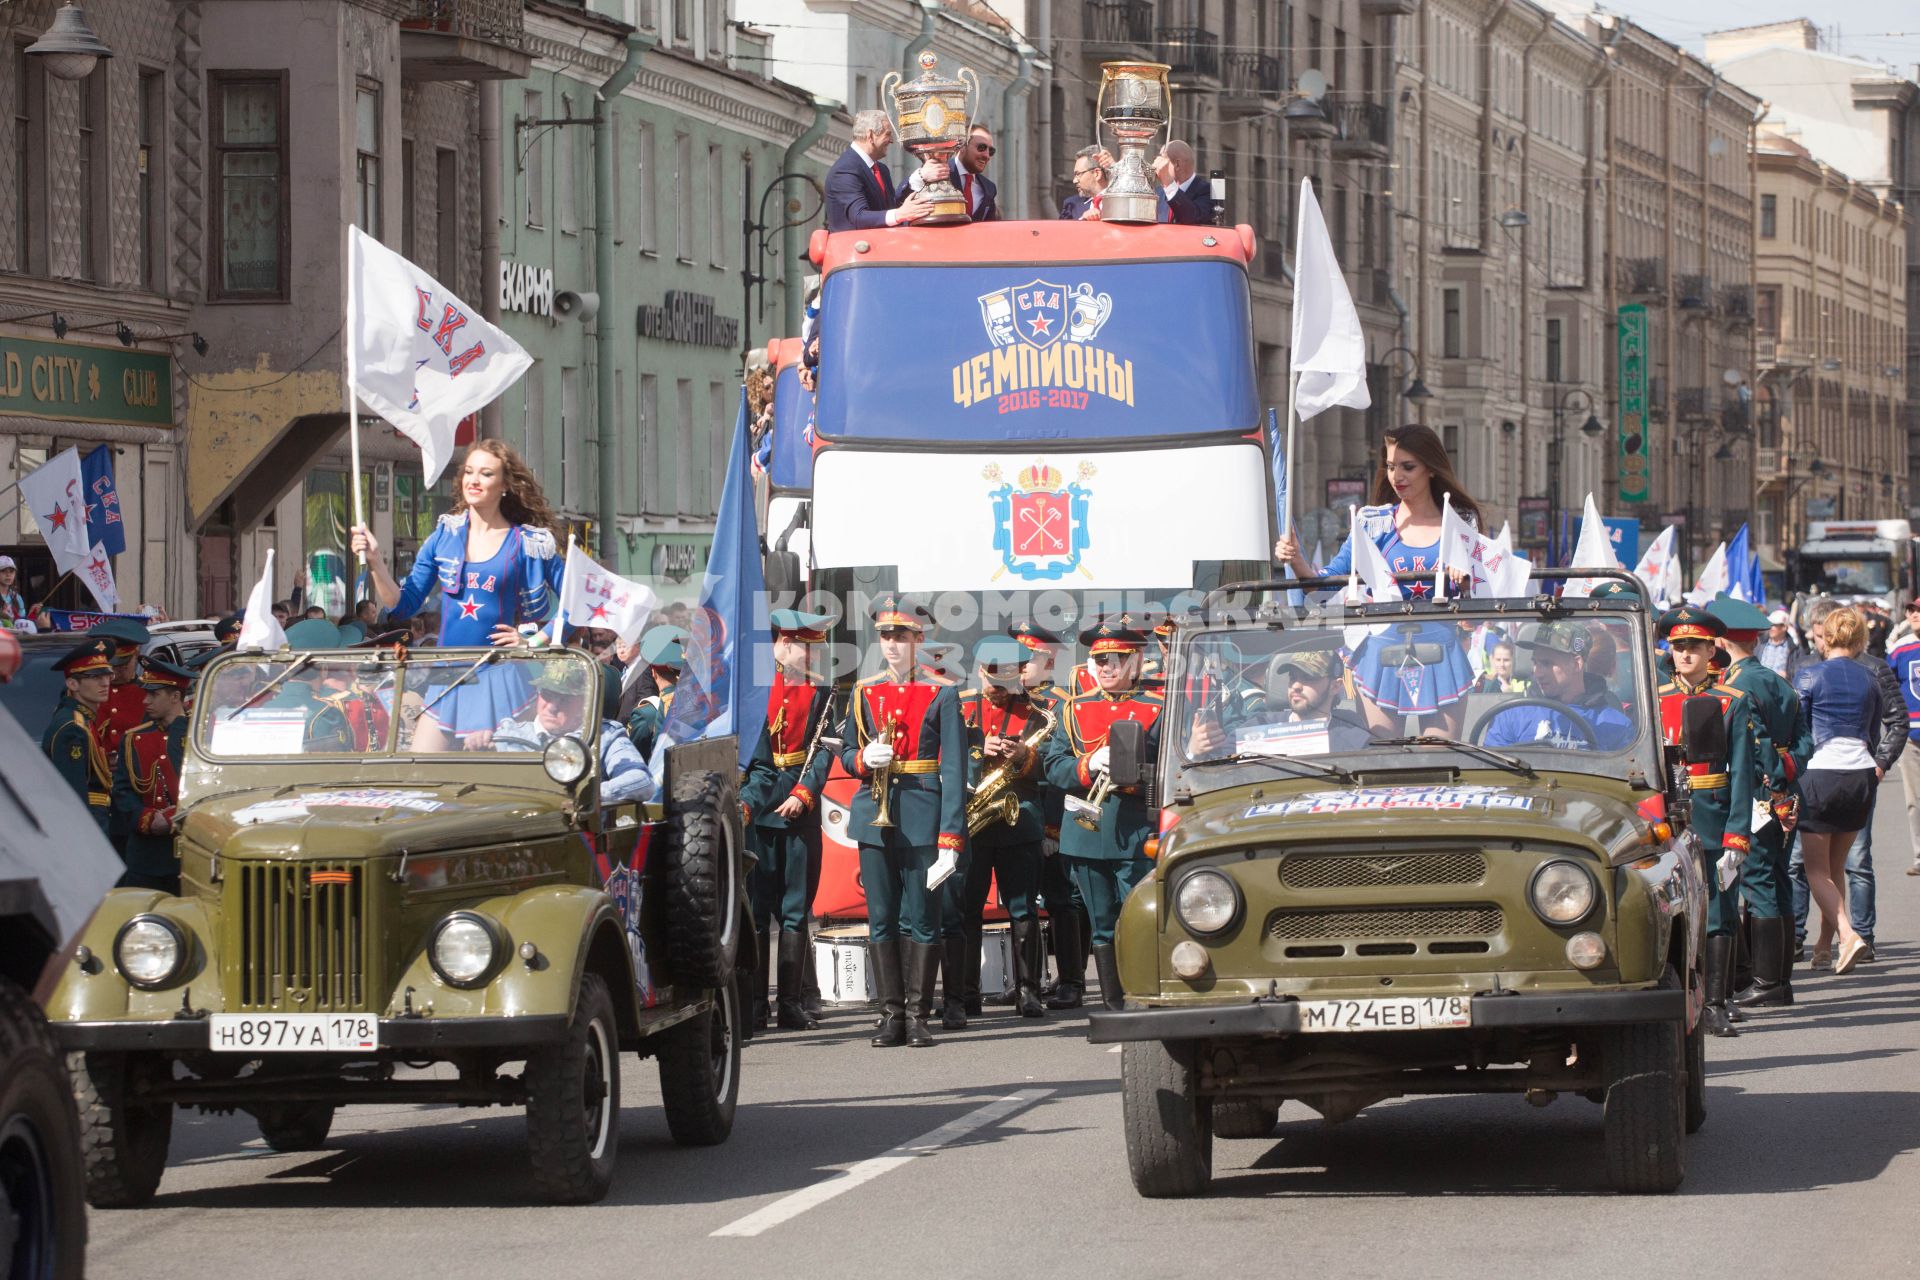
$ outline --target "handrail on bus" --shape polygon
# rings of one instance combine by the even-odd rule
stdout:
[[[1304,591],[1345,589],[1349,580],[1347,575],[1323,576],[1308,579],[1280,578],[1241,581],[1225,584],[1210,590],[1202,606],[1209,612],[1219,599],[1230,595],[1297,590]],[[1632,588],[1637,596],[1631,601],[1613,597],[1594,602],[1593,608],[1638,604],[1645,608],[1644,585],[1630,572],[1616,566],[1593,568],[1572,566],[1561,568],[1532,568],[1527,575],[1528,581],[1545,581],[1558,579],[1589,578],[1618,581]],[[1434,576],[1432,572],[1392,574],[1396,584],[1432,583]],[[1470,601],[1471,597],[1450,595],[1445,600],[1431,603],[1454,604]],[[1375,605],[1415,602],[1368,601]],[[1570,603],[1559,607],[1572,607]]]

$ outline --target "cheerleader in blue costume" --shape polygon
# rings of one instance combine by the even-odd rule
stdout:
[[[1424,426],[1408,425],[1385,432],[1382,462],[1374,483],[1372,505],[1360,508],[1357,519],[1361,535],[1373,539],[1391,572],[1433,575],[1437,563],[1445,495],[1450,493],[1452,509],[1478,530],[1484,521],[1479,506],[1463,488],[1436,433]],[[1352,657],[1352,672],[1370,728],[1384,737],[1402,734],[1406,715],[1421,715],[1423,726],[1458,738],[1474,674],[1456,626],[1437,622],[1422,624],[1414,636],[1397,633],[1367,639]],[[1275,557],[1302,578],[1346,575],[1352,566],[1351,538],[1327,566],[1315,567],[1300,552],[1297,536],[1290,531],[1275,545]],[[1440,645],[1444,657],[1437,666],[1402,665],[1389,667],[1381,657],[1384,646],[1409,643]],[[1431,592],[1430,582],[1402,584],[1407,594],[1418,598]]]
[[[422,546],[404,583],[395,580],[372,533],[363,526],[353,529],[352,551],[366,559],[380,603],[395,617],[411,616],[438,590],[441,647],[518,644],[521,623],[545,623],[557,606],[564,565],[552,529],[558,523],[529,467],[509,445],[489,439],[472,446],[461,467],[459,499]],[[454,750],[453,739],[522,715],[533,694],[520,663],[492,666],[436,702],[437,689],[422,691],[431,708],[416,727],[414,750]]]

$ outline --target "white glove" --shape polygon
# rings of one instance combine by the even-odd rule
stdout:
[[[1043,837],[1042,846],[1043,857],[1057,856],[1059,852],[1059,840],[1054,837]]]
[[[927,875],[927,887],[929,891],[936,889],[957,870],[957,852],[947,848],[938,849],[935,863],[929,869]]]
[[[1103,745],[1092,753],[1088,763],[1088,771],[1090,776],[1095,776],[1109,771],[1109,746]]]
[[[892,746],[887,742],[876,740],[866,745],[862,750],[861,759],[863,765],[870,770],[885,768],[893,762],[894,754]]]
[[[1731,888],[1745,860],[1746,855],[1736,850],[1729,849],[1724,852],[1716,864],[1720,890],[1724,892]]]

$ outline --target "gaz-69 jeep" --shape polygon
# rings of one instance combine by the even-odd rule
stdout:
[[[71,1063],[84,1129],[89,1197],[96,1206],[134,1206],[153,1196],[165,1164],[174,1107],[250,1112],[271,1148],[304,1151],[325,1142],[337,1106],[396,1101],[526,1107],[532,1185],[545,1199],[594,1201],[609,1188],[617,1146],[622,1052],[656,1058],[670,1131],[683,1144],[715,1144],[729,1136],[737,1097],[741,1028],[736,971],[744,904],[734,741],[725,738],[671,750],[660,804],[602,803],[600,666],[578,650],[503,649],[243,654],[219,659],[202,676],[185,750],[176,841],[183,895],[124,889],[107,895],[48,1003],[48,1014]],[[460,736],[441,727],[470,720],[476,703],[497,728]],[[445,708],[469,698],[460,720]]]
[[[1157,860],[1123,907],[1116,938],[1124,1007],[1090,1015],[1091,1040],[1122,1045],[1124,1130],[1133,1184],[1143,1196],[1195,1195],[1209,1184],[1214,1137],[1267,1137],[1285,1100],[1295,1100],[1338,1122],[1375,1102],[1409,1094],[1519,1093],[1538,1106],[1569,1093],[1601,1104],[1606,1170],[1621,1191],[1668,1191],[1683,1179],[1686,1135],[1704,1122],[1703,947],[1705,872],[1687,820],[1682,754],[1710,758],[1719,714],[1687,706],[1687,746],[1666,747],[1659,729],[1651,619],[1637,596],[1320,604],[1322,581],[1295,605],[1272,582],[1215,597],[1175,635],[1158,761],[1138,760],[1139,735],[1117,732],[1111,746],[1114,785],[1146,784],[1161,813]],[[1515,666],[1502,692],[1472,692],[1440,714],[1415,715],[1471,680],[1467,650],[1511,639]],[[1370,682],[1410,712],[1384,717],[1365,694]]]

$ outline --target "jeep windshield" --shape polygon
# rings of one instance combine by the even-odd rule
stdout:
[[[1165,722],[1181,730],[1170,738],[1176,786],[1199,792],[1264,779],[1410,770],[1497,770],[1525,777],[1551,771],[1612,777],[1656,776],[1650,634],[1644,610],[1611,602],[1562,607],[1537,599],[1381,606],[1269,603],[1258,616],[1181,629],[1167,685]]]
[[[219,758],[414,755],[502,756],[522,752],[533,763],[551,739],[572,736],[592,745],[599,729],[600,678],[593,659],[579,651],[498,648],[420,651],[407,655],[375,651],[236,656],[218,661],[206,674],[196,699],[195,730],[201,751]]]

